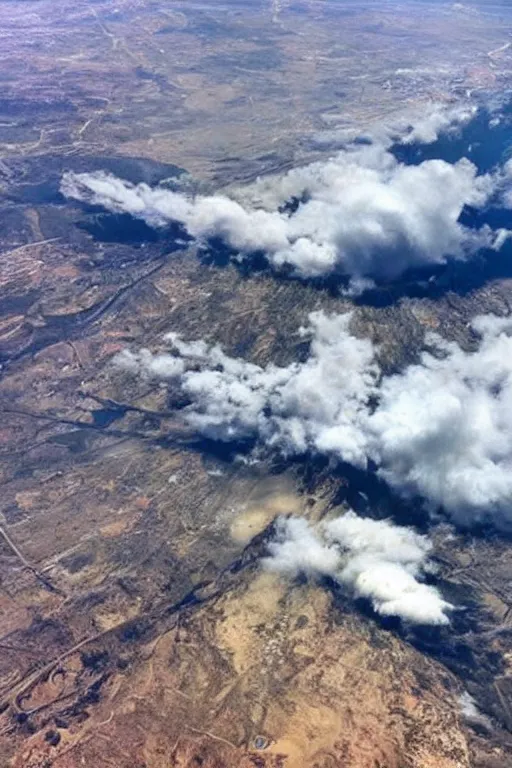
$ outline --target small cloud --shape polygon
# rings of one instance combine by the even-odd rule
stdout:
[[[402,144],[431,144],[437,140],[441,134],[458,133],[462,127],[475,117],[477,110],[477,106],[458,106],[447,108],[443,104],[431,105],[431,109],[421,115],[417,114],[412,125],[401,138]]]
[[[154,355],[147,349],[142,349],[134,353],[129,350],[124,350],[115,356],[112,360],[112,364],[119,369],[135,376],[142,376],[149,379],[154,378],[163,380],[178,377],[184,372],[184,361],[180,358],[165,354]]]
[[[265,567],[288,576],[303,574],[311,578],[329,576],[355,597],[368,599],[376,612],[384,616],[397,616],[408,623],[440,625],[449,623],[448,615],[453,606],[442,598],[438,589],[422,582],[422,577],[428,570],[428,555],[432,546],[427,537],[418,534],[410,528],[397,526],[387,520],[377,521],[359,517],[352,511],[342,516],[314,527],[302,518],[283,518],[278,521],[276,539],[269,544],[270,556],[262,561]]]

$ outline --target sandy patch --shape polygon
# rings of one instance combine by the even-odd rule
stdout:
[[[230,526],[231,537],[238,543],[246,544],[256,535],[263,531],[268,524],[279,515],[300,514],[304,509],[304,498],[295,492],[289,479],[279,478],[273,478],[256,486],[240,513],[236,515]]]

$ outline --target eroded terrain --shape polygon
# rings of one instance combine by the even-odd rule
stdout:
[[[495,535],[459,534],[436,541],[439,578],[447,596],[463,608],[448,627],[412,631],[378,618],[328,584],[289,584],[259,566],[277,514],[295,512],[317,520],[347,504],[378,517],[406,518],[408,510],[368,476],[320,462],[244,461],[243,445],[229,452],[200,439],[183,424],[178,402],[156,383],[132,380],[110,366],[111,356],[129,344],[158,348],[165,331],[178,330],[187,338],[206,338],[254,361],[286,364],[304,353],[297,330],[312,309],[346,311],[353,302],[328,288],[243,271],[207,257],[173,230],[157,233],[132,219],[65,202],[58,192],[62,171],[106,169],[131,180],[152,183],[193,175],[191,183],[217,187],[315,156],[321,130],[360,127],[428,99],[452,101],[471,91],[505,87],[509,63],[505,12],[499,8],[439,8],[429,3],[377,5],[345,4],[342,15],[330,4],[160,5],[142,2],[79,4],[32,2],[18,15],[12,3],[2,3],[4,101],[0,135],[2,159],[1,289],[1,512],[0,765],[30,768],[213,766],[400,768],[506,767],[512,752],[511,553],[507,541]],[[390,287],[387,299],[355,308],[354,329],[380,344],[388,368],[417,357],[426,328],[468,345],[468,321],[477,313],[510,311],[511,281],[500,273],[455,293],[448,273],[443,290],[416,299]],[[464,717],[458,701],[466,690],[476,699],[484,717]]]

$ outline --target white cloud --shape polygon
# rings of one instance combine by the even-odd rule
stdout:
[[[433,144],[442,134],[455,135],[460,134],[461,129],[477,115],[478,109],[475,105],[461,104],[448,106],[440,102],[431,102],[415,108],[407,107],[401,113],[370,123],[365,122],[364,130],[355,126],[344,126],[321,130],[309,139],[313,146],[320,149],[344,148],[354,142],[361,140],[387,147],[394,143],[409,144]],[[420,70],[414,70],[397,70],[396,74],[408,75],[414,78]]]
[[[436,588],[421,581],[423,574],[429,570],[428,557],[432,545],[428,538],[418,534],[410,528],[397,526],[387,520],[376,521],[359,517],[351,511],[344,515],[314,528],[303,519],[291,518],[278,520],[276,540],[269,544],[270,556],[263,561],[267,568],[291,576],[303,573],[310,577],[330,576],[354,596],[370,600],[376,612],[386,616],[398,616],[408,622],[418,624],[447,624],[451,605],[444,600]]]
[[[270,542],[268,547],[270,556],[262,561],[265,567],[292,577],[302,573],[310,577],[327,576],[334,577],[342,565],[342,557],[338,549],[322,540],[305,519],[292,517],[278,519],[276,523],[276,539]]]
[[[154,355],[147,349],[144,348],[136,352],[124,350],[113,357],[112,362],[116,367],[133,375],[140,375],[146,378],[169,379],[179,376],[183,373],[185,368],[183,360],[178,357],[174,357],[166,354]]]
[[[466,158],[452,164],[436,159],[409,166],[399,163],[388,149],[389,139],[382,139],[369,146],[351,146],[329,158],[275,177],[267,177],[248,187],[231,190],[230,194],[190,197],[184,194],[142,184],[134,185],[105,173],[65,173],[61,186],[62,193],[68,197],[101,205],[114,212],[127,212],[157,227],[172,221],[180,221],[192,237],[202,240],[215,236],[220,237],[243,258],[256,251],[263,252],[271,265],[277,269],[289,264],[297,276],[308,278],[338,272],[357,279],[396,277],[411,267],[443,263],[449,258],[463,259],[492,242],[492,232],[484,226],[479,232],[463,227],[458,220],[465,205],[484,206],[493,192],[494,180],[489,176],[478,176],[476,167]],[[428,139],[452,124],[454,117],[433,111],[404,140]],[[294,198],[301,201],[295,212],[283,211],[283,205]]]
[[[373,359],[373,346],[369,340],[356,338],[349,332],[350,314],[329,317],[320,311],[310,314],[310,326],[300,331],[303,336],[312,336],[309,359],[304,363],[294,363],[284,368],[272,364],[262,367],[244,360],[228,357],[219,346],[209,346],[202,342],[185,342],[175,334],[167,334],[174,354],[152,355],[146,350],[137,353],[124,352],[113,360],[132,372],[160,378],[179,377],[181,388],[193,403],[183,411],[189,424],[207,437],[225,441],[254,437],[286,454],[298,454],[309,450],[331,453],[357,465],[366,464],[365,431],[360,421],[366,418],[369,398],[373,395],[379,371]]]
[[[478,110],[476,106],[456,106],[448,108],[440,104],[432,105],[428,111],[421,114],[416,114],[409,129],[401,139],[402,143],[407,144],[417,143],[424,144],[430,144],[436,141],[441,134],[451,134],[456,133],[475,116]]]
[[[300,333],[311,336],[310,355],[305,362],[280,367],[270,364],[264,367],[226,355],[218,346],[209,346],[203,342],[185,342],[173,333],[167,337],[173,353],[155,356],[146,350],[136,353],[126,353],[116,358],[128,370],[159,378],[177,377],[181,388],[192,402],[183,412],[190,426],[208,437],[225,441],[253,437],[262,448],[279,450],[285,455],[313,452],[329,455],[363,468],[371,457],[384,479],[403,496],[421,495],[433,510],[442,507],[459,524],[470,525],[487,519],[502,527],[512,523],[512,320],[486,316],[475,319],[472,327],[478,340],[474,350],[468,352],[431,334],[427,340],[434,350],[423,354],[420,362],[395,375],[381,377],[372,342],[350,334],[350,315],[330,316],[320,312],[311,313],[309,326]]]
[[[456,345],[431,335],[429,341],[438,347],[438,354],[424,352],[420,364],[410,366],[401,374],[383,378],[379,390],[379,406],[369,418],[367,426],[371,453],[381,466],[381,473],[390,484],[405,494],[420,494],[434,506],[443,506],[459,523],[468,524],[489,518],[500,525],[512,520],[512,318],[478,317],[473,323],[473,328],[480,337],[479,347],[474,352],[466,352]]]

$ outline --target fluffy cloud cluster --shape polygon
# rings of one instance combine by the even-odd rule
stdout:
[[[477,318],[472,325],[478,341],[475,351],[467,351],[434,335],[427,338],[434,351],[424,352],[420,362],[393,376],[381,376],[371,341],[354,337],[349,330],[350,314],[329,317],[319,311],[310,315],[310,325],[300,333],[312,336],[309,359],[282,368],[271,364],[264,367],[226,355],[221,348],[200,342],[186,343],[173,333],[167,337],[172,351],[154,356],[148,351],[122,353],[115,361],[133,372],[165,379],[174,377],[191,402],[183,413],[191,426],[206,436],[225,441],[254,437],[260,445],[290,455],[308,451],[327,454],[364,468],[370,458],[388,483],[405,496],[421,495],[433,509],[441,507],[462,525],[489,519],[502,527],[512,523],[512,319],[489,316]]]
[[[153,355],[149,349],[144,348],[136,352],[132,352],[126,349],[119,353],[114,359],[115,365],[119,368],[134,375],[139,375],[144,378],[150,379],[154,378],[163,380],[176,378],[185,372],[185,364],[183,359],[165,354]]]
[[[270,556],[264,562],[267,568],[292,576],[303,573],[311,577],[329,575],[356,597],[368,599],[376,612],[384,616],[398,616],[411,623],[440,625],[448,623],[448,613],[452,606],[444,600],[436,588],[420,581],[428,566],[428,555],[432,546],[428,538],[418,534],[410,528],[397,526],[388,521],[377,521],[359,517],[351,511],[344,515],[314,528],[301,518],[282,518],[277,525],[277,539],[269,544]]]
[[[460,134],[462,128],[477,115],[478,109],[475,105],[461,104],[449,106],[443,103],[432,102],[428,106],[422,105],[418,108],[408,109],[401,113],[369,125],[363,133],[355,127],[324,129],[310,137],[310,142],[318,149],[328,149],[343,148],[358,139],[387,147],[395,143],[406,145],[416,144],[427,145],[432,144],[439,139],[441,135],[456,136]]]
[[[436,141],[440,134],[455,134],[477,114],[477,107],[464,105],[447,108],[439,103],[423,114],[416,114],[408,127],[403,131],[402,144],[430,144]]]
[[[126,370],[163,379],[178,376],[182,390],[193,402],[184,412],[188,423],[207,437],[225,441],[256,437],[264,444],[280,450],[285,454],[299,454],[311,450],[335,454],[344,460],[359,465],[364,464],[366,453],[364,421],[367,415],[369,399],[375,392],[379,370],[374,360],[374,350],[370,340],[357,338],[349,332],[350,314],[328,317],[322,312],[311,313],[309,327],[300,330],[303,336],[311,335],[310,357],[303,363],[294,363],[287,367],[279,367],[272,364],[262,367],[244,360],[228,357],[218,345],[210,347],[202,342],[186,343],[173,333],[165,337],[172,348],[171,354],[152,355],[147,349],[137,353],[126,351],[115,357],[115,363]]]
[[[248,187],[225,194],[192,197],[160,187],[152,188],[145,184],[135,185],[105,173],[67,173],[62,180],[61,191],[67,197],[102,206],[111,211],[128,213],[158,228],[171,221],[180,222],[191,236],[201,241],[218,236],[242,258],[256,252],[264,253],[270,264],[277,270],[288,264],[299,277],[317,277],[336,272],[355,278],[392,278],[409,268],[442,263],[448,258],[464,259],[483,246],[492,244],[493,234],[488,227],[473,231],[458,222],[464,206],[483,207],[491,197],[494,182],[490,176],[479,176],[476,168],[467,158],[451,164],[442,160],[427,160],[418,165],[404,165],[394,157],[385,142],[377,142],[369,146],[354,145],[341,151],[330,159],[292,170],[282,176],[265,178]],[[435,116],[407,137],[411,142],[451,122],[445,116]],[[286,205],[295,200],[296,206]]]
[[[381,467],[381,472],[390,484],[405,493],[419,494],[436,506],[441,505],[461,523],[489,518],[502,523],[512,519],[512,320],[483,315],[473,322],[473,328],[480,338],[479,348],[474,352],[465,352],[455,344],[445,342],[438,337],[432,337],[428,340],[437,347],[437,354],[424,352],[420,364],[410,366],[401,374],[383,378],[379,388],[379,405],[367,421],[372,455]]]

